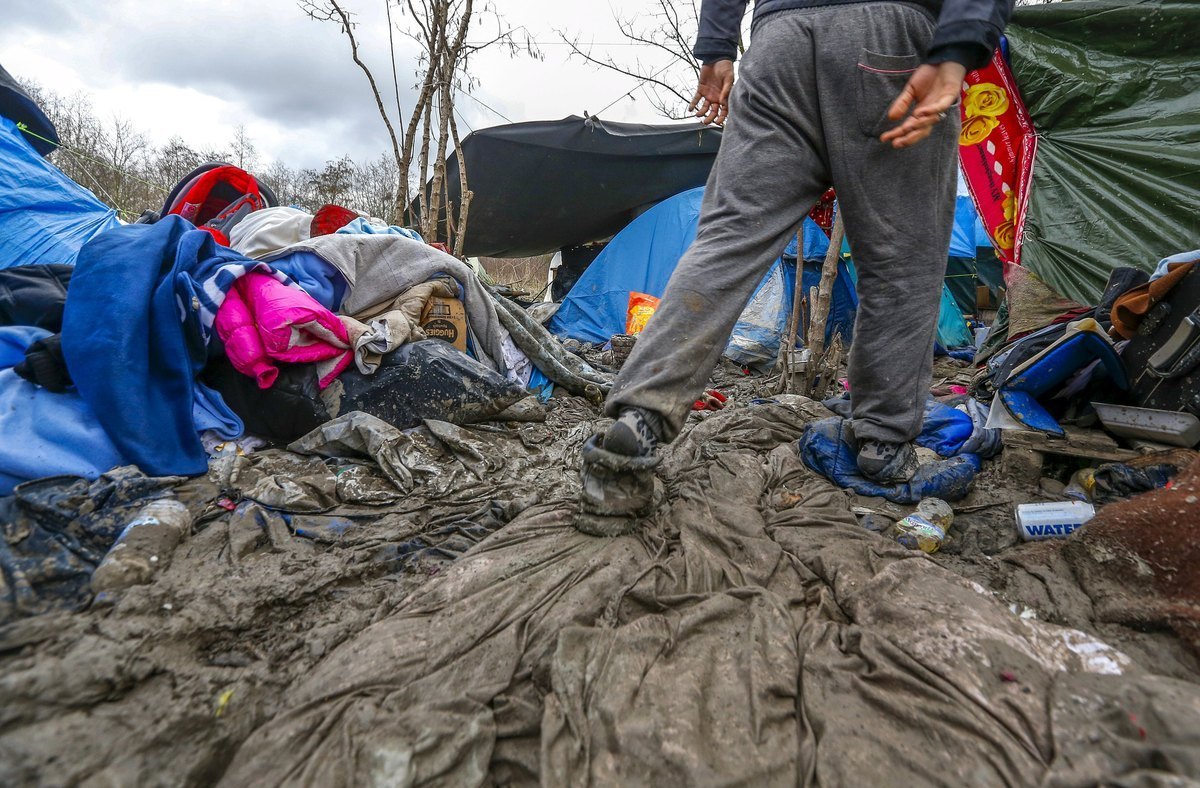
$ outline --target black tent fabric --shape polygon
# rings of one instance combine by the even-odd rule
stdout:
[[[648,125],[607,122],[597,118],[572,116],[561,120],[518,123],[476,131],[463,140],[471,197],[464,253],[471,256],[510,257],[532,256],[611,237],[636,217],[639,210],[670,196],[705,183],[720,144],[721,130],[696,124]],[[456,206],[461,200],[458,159],[453,155],[447,162],[449,201]]]
[[[36,103],[7,71],[0,65],[0,115],[25,126],[30,133],[25,134],[26,139],[40,155],[47,156],[59,146],[59,138],[53,124]]]

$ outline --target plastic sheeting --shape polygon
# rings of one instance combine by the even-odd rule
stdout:
[[[39,155],[10,120],[0,117],[0,268],[43,263],[73,264],[81,246],[92,237],[120,224],[114,211],[103,205],[93,195]]]
[[[1112,267],[1134,264],[1150,271],[1156,261],[1179,250],[1193,248],[1200,231],[1200,159],[1196,154],[1200,130],[1200,64],[1195,33],[1200,27],[1200,4],[1189,0],[1078,0],[1018,8],[1008,31],[1012,69],[1039,136],[1026,216],[1021,262],[1061,294],[1087,304],[1099,299]]]
[[[771,269],[755,291],[745,309],[735,325],[725,352],[726,356],[743,366],[770,367],[776,362],[791,310],[792,284],[795,280],[795,268],[779,260]]]
[[[721,129],[697,124],[650,125],[608,122],[596,117],[568,117],[561,120],[510,124],[473,132],[462,141],[473,197],[465,242],[467,256],[518,257],[542,254],[611,237],[627,225],[642,209],[687,189],[704,185],[720,145]],[[461,204],[458,158],[451,154],[445,167],[449,204]]]
[[[545,424],[467,428],[432,422],[406,433],[378,424],[327,436],[356,454],[335,459],[268,450],[214,461],[209,495],[193,498],[198,525],[151,584],[73,615],[23,622],[0,655],[0,755],[7,783],[139,785],[164,781],[224,785],[972,785],[1172,785],[1200,772],[1200,692],[1194,660],[1168,632],[1096,623],[1092,600],[1062,559],[1064,542],[1006,548],[987,559],[969,545],[994,536],[1016,540],[1006,508],[959,513],[951,540],[935,557],[908,550],[858,525],[849,495],[803,468],[791,444],[824,408],[800,398],[694,416],[661,465],[668,504],[632,534],[607,540],[584,536],[571,527],[579,489],[578,450],[601,418],[577,398],[558,399]],[[1094,584],[1109,579],[1106,613],[1159,602],[1144,592],[1154,580],[1123,540],[1095,550],[1091,525],[1071,536]],[[1161,533],[1132,522],[1168,560],[1171,581],[1184,581],[1195,524],[1182,521]],[[408,468],[416,484],[403,496],[390,480]],[[1194,486],[1163,503],[1182,507]],[[1194,596],[1171,596],[1174,612]]]

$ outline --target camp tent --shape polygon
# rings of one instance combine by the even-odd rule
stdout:
[[[517,257],[550,253],[569,247],[612,237],[645,209],[670,196],[705,183],[719,147],[722,131],[698,124],[650,125],[607,122],[595,117],[572,116],[561,120],[519,123],[478,130],[462,141],[472,195],[464,250],[468,256]],[[447,197],[455,206],[461,201],[458,159],[453,155],[447,160]]]
[[[0,117],[4,117],[24,127],[26,139],[39,154],[44,156],[48,155],[56,149],[59,143],[57,132],[53,124],[38,105],[17,82],[7,70],[0,66]]]
[[[1007,31],[1010,65],[1038,137],[1022,238],[1021,263],[1064,296],[1083,303],[1096,303],[1113,267],[1133,265],[1151,271],[1159,259],[1200,245],[1200,53],[1195,34],[1200,28],[1200,3],[1190,0],[1075,0],[1071,2],[1018,7]]]
[[[995,294],[1003,285],[1001,264],[996,256],[965,182],[960,172],[946,277],[946,283],[962,314],[971,314],[976,311],[977,287],[983,285]]]
[[[19,129],[13,119],[0,115],[0,269],[20,265],[47,263],[73,263],[82,245],[95,235],[120,224],[114,211],[106,207],[90,192],[72,180],[38,153],[28,136]]]
[[[661,298],[673,270],[695,236],[703,190],[699,187],[671,197],[640,216],[611,241],[570,290],[548,327],[555,335],[600,343],[625,330],[630,292],[640,292]],[[768,363],[773,360],[790,310],[795,271],[795,240],[768,270],[734,330],[727,354],[743,363]],[[839,330],[849,339],[853,329],[853,313],[857,306],[852,262],[843,259],[835,285],[829,331]],[[946,347],[958,347],[970,343],[970,333],[949,291],[944,288],[938,339]],[[804,285],[816,284],[829,241],[811,219],[804,220]]]

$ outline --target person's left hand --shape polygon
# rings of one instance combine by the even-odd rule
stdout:
[[[728,115],[728,102],[734,81],[734,66],[732,60],[721,60],[714,63],[703,65],[700,70],[698,88],[688,108],[690,112],[694,112],[703,125],[715,124],[723,125]]]
[[[962,64],[948,61],[936,65],[924,64],[918,67],[888,111],[889,120],[898,121],[905,117],[904,122],[882,134],[880,139],[898,149],[912,146],[929,136],[934,126],[945,118],[945,114],[959,97],[966,70]]]

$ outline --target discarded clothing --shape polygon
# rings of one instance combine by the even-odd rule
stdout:
[[[181,478],[148,478],[133,467],[115,468],[93,482],[65,475],[29,481],[16,488],[11,497],[0,498],[0,625],[19,617],[41,614],[52,610],[76,608],[90,598],[90,576],[132,517],[149,501],[167,496]]]
[[[1152,282],[1166,275],[1172,266],[1176,264],[1189,263],[1200,263],[1200,249],[1176,254],[1160,260],[1154,272],[1150,278]]]
[[[325,204],[316,210],[310,224],[310,237],[316,237],[333,233],[358,218],[359,214],[347,208],[334,204]]]
[[[63,313],[73,266],[57,264],[15,266],[0,270],[0,326],[34,326],[56,332],[61,330]]]
[[[970,491],[975,477],[982,467],[979,457],[974,454],[961,454],[949,459],[923,464],[908,483],[892,486],[884,486],[865,478],[858,469],[856,453],[851,447],[845,435],[846,423],[841,417],[814,422],[808,426],[799,441],[797,448],[806,466],[843,488],[852,490],[860,495],[883,498],[897,503],[914,504],[928,497],[936,497],[948,501],[962,500]]]
[[[197,230],[181,217],[168,216],[155,224],[124,225],[90,240],[81,251],[72,280],[65,311],[62,338],[63,355],[78,391],[125,459],[154,475],[199,474],[207,470],[207,459],[193,421],[194,378],[206,361],[216,313],[236,280],[253,269],[290,284],[286,276],[217,244],[210,234]]]
[[[986,428],[988,406],[973,399],[958,407],[950,407],[929,396],[925,404],[922,430],[915,440],[916,445],[932,450],[942,457],[951,457],[967,453],[977,454],[984,458],[994,456],[1002,448],[1000,431]],[[823,404],[842,419],[852,419],[852,406],[849,394],[827,400]]]
[[[54,393],[63,393],[72,388],[74,384],[67,369],[61,346],[61,334],[54,334],[37,340],[28,347],[22,360],[13,367],[14,372],[23,379]]]
[[[301,290],[285,285],[271,276],[253,272],[238,280],[229,292],[217,315],[216,326],[229,359],[236,369],[255,379],[260,388],[271,388],[280,372],[275,362],[316,364],[319,388],[325,388],[349,365],[353,357],[346,327],[338,318]]]
[[[261,209],[250,214],[232,228],[229,235],[230,245],[234,250],[252,259],[256,259],[296,243],[307,240],[310,236],[310,227],[313,215],[299,209],[281,206]]]
[[[53,393],[18,377],[10,367],[24,359],[27,346],[49,335],[44,329],[25,327],[0,327],[0,436],[0,495],[8,495],[17,484],[32,479],[63,474],[93,479],[113,467],[125,463],[119,450],[107,435],[89,406],[75,392]]]
[[[288,276],[316,301],[330,311],[337,312],[348,291],[348,286],[342,274],[318,256],[307,252],[300,251],[272,260],[271,268]]]
[[[1189,468],[1200,458],[1200,454],[1186,449],[1177,449],[1142,456],[1125,463],[1105,463],[1096,468],[1083,469],[1073,475],[1064,493],[1067,497],[1103,505],[1123,500],[1135,495],[1166,487],[1177,474]]]
[[[393,225],[388,225],[365,218],[359,216],[337,230],[336,233],[349,234],[388,235],[400,235],[424,243],[422,236],[416,231],[411,229]]]
[[[1167,298],[1172,289],[1184,279],[1194,266],[1195,262],[1167,264],[1166,273],[1145,285],[1129,290],[1115,301],[1112,310],[1112,325],[1115,332],[1125,339],[1131,339],[1138,333],[1138,328],[1156,304]]]
[[[352,315],[379,304],[391,301],[412,287],[440,276],[450,276],[463,288],[463,299],[467,317],[469,345],[480,361],[502,373],[507,373],[502,350],[504,330],[497,317],[494,303],[487,291],[468,266],[450,255],[403,235],[364,235],[338,232],[298,243],[285,250],[265,255],[262,259],[269,262],[275,257],[301,250],[314,253],[339,270],[349,283],[349,294],[341,305],[341,313]]]
[[[301,454],[313,454],[325,457],[360,457],[372,460],[379,466],[401,493],[411,492],[420,482],[421,478],[438,475],[440,469],[432,462],[428,452],[409,435],[374,416],[360,412],[350,412],[326,424],[289,445],[287,450]]]
[[[198,433],[214,434],[223,440],[236,440],[246,432],[243,422],[224,401],[219,393],[198,381],[194,385],[193,416],[194,427]]]
[[[569,391],[596,400],[602,399],[602,393],[611,389],[612,379],[610,375],[595,370],[587,362],[570,352],[539,323],[516,304],[500,295],[493,294],[498,316],[515,344],[547,379],[561,385]],[[533,378],[531,371],[527,385]]]
[[[426,335],[419,325],[423,310],[431,297],[437,296],[455,299],[458,295],[458,286],[450,279],[436,279],[408,289],[393,300],[381,303],[349,316],[356,325],[357,335],[353,337],[356,363],[359,371],[365,374],[372,374],[378,369],[382,357],[404,344],[425,339]]]

